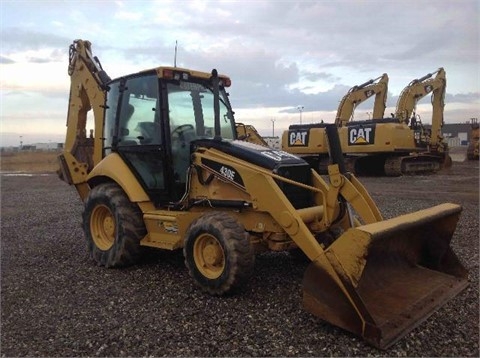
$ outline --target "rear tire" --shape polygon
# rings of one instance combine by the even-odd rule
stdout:
[[[92,189],[87,198],[83,215],[83,227],[87,242],[87,246],[91,256],[100,266],[111,267],[119,267],[131,265],[137,262],[140,256],[140,241],[146,234],[146,230],[144,225],[141,211],[135,203],[130,202],[127,196],[119,186],[113,183],[107,183],[96,186]]]
[[[233,292],[245,284],[250,277],[253,271],[255,256],[244,227],[228,214],[220,212],[210,212],[193,221],[186,234],[184,249],[185,264],[196,284],[204,291],[213,295],[220,295]]]

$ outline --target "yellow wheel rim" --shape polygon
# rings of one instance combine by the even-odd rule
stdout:
[[[107,206],[103,205],[98,205],[93,209],[90,220],[90,231],[94,242],[97,247],[101,250],[105,251],[109,249],[113,246],[115,239],[115,220],[114,216],[111,211]]]
[[[202,275],[210,279],[215,279],[221,276],[225,267],[225,257],[223,249],[218,240],[213,236],[209,234],[201,234],[195,241],[193,251],[194,260],[197,268]]]

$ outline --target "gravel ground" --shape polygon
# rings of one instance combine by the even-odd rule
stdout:
[[[455,162],[452,169],[434,176],[387,178],[361,178],[386,218],[447,202],[460,203],[464,208],[452,242],[453,248],[469,272],[470,286],[388,350],[381,351],[371,347],[360,339],[313,316],[301,308],[301,281],[307,264],[293,260],[289,254],[270,253],[257,255],[255,274],[243,292],[229,297],[215,298],[202,293],[196,289],[184,266],[181,252],[148,251],[141,264],[125,269],[106,269],[95,265],[88,256],[81,228],[82,206],[74,189],[60,181],[54,175],[38,176],[1,176],[1,357],[26,356],[433,356],[479,356],[479,229],[478,162]]]

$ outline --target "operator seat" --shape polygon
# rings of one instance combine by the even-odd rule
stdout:
[[[172,151],[174,168],[174,172],[175,180],[182,183],[185,183],[187,170],[190,165],[190,143],[196,139],[195,130],[194,127],[178,132],[178,137],[175,139],[172,138]]]

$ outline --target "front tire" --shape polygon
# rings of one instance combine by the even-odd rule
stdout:
[[[92,189],[87,198],[83,215],[83,228],[87,242],[87,246],[91,256],[100,266],[111,267],[119,267],[131,265],[137,262],[140,256],[140,240],[146,235],[146,231],[141,212],[137,205],[131,202],[121,188],[114,183],[107,183],[96,186]]]
[[[233,292],[245,284],[250,277],[253,271],[255,256],[244,227],[228,214],[220,212],[210,212],[193,221],[186,234],[184,250],[185,263],[191,276],[202,290],[213,295],[220,295]]]

